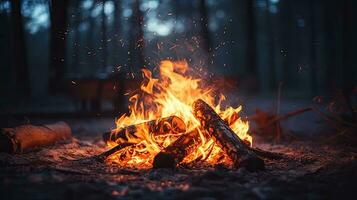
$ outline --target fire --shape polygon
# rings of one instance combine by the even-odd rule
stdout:
[[[218,102],[216,97],[217,91],[217,87],[204,85],[203,80],[198,74],[194,75],[193,71],[185,61],[174,61],[164,60],[160,64],[158,77],[154,77],[152,71],[143,68],[142,73],[144,80],[138,92],[129,98],[129,107],[130,113],[123,115],[116,120],[117,129],[113,131],[116,131],[131,125],[172,116],[176,116],[183,120],[186,125],[186,133],[191,131],[197,129],[200,135],[200,144],[196,151],[187,156],[183,162],[188,163],[195,161],[203,161],[212,165],[220,163],[225,164],[230,163],[229,159],[219,147],[214,142],[212,138],[207,138],[200,129],[200,123],[194,116],[192,110],[192,105],[195,100],[201,99],[208,103],[227,123],[238,136],[243,140],[252,145],[252,138],[248,133],[249,126],[248,122],[242,120],[239,115],[242,108],[241,106],[236,108],[230,107],[222,108],[221,104],[225,99],[224,94],[219,94]],[[176,140],[181,135],[173,134],[155,135],[151,133],[149,127],[141,126],[135,132],[136,138],[127,133],[128,142],[136,143],[136,145],[124,149],[108,159],[108,161],[122,166],[138,168],[147,168],[152,166],[152,161],[156,154]],[[108,142],[108,146],[112,147],[123,141],[118,140],[114,142]]]

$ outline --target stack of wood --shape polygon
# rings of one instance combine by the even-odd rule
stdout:
[[[198,145],[201,143],[201,139],[198,130],[186,132],[186,127],[183,121],[177,116],[169,117],[130,126],[117,130],[103,134],[104,141],[116,142],[120,144],[112,149],[98,156],[101,160],[110,155],[128,146],[129,145],[122,145],[128,142],[127,137],[138,139],[140,140],[140,136],[136,135],[136,131],[142,126],[148,127],[154,136],[171,133],[180,135],[175,141],[165,148],[154,158],[153,165],[154,168],[172,168],[178,166],[184,159],[184,158],[197,149]],[[199,99],[194,102],[193,107],[194,114],[201,124],[200,129],[208,138],[213,138],[215,142],[233,162],[234,168],[243,167],[250,171],[264,170],[264,162],[261,156],[265,157],[261,150],[253,149],[240,139],[222,118],[206,103],[202,100]],[[128,144],[132,146],[136,144]]]

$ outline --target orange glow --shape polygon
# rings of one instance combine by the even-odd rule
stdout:
[[[200,134],[201,142],[198,146],[197,150],[186,157],[183,162],[188,163],[192,161],[203,161],[210,165],[214,165],[220,163],[229,164],[229,160],[222,150],[215,144],[212,138],[206,138],[202,132],[199,121],[194,116],[192,112],[192,105],[195,100],[201,99],[208,103],[228,124],[239,137],[251,145],[252,143],[252,138],[248,133],[249,126],[248,122],[241,120],[239,113],[243,107],[239,106],[236,108],[230,107],[222,108],[222,103],[225,99],[224,95],[220,94],[217,102],[215,98],[217,88],[213,86],[205,86],[200,77],[192,75],[193,72],[185,61],[174,61],[164,60],[160,64],[158,77],[154,78],[152,72],[147,69],[142,70],[144,80],[140,87],[140,91],[129,98],[129,106],[130,114],[124,114],[116,120],[117,130],[127,126],[174,115],[182,119],[186,125],[186,133],[197,128]],[[156,154],[176,140],[179,135],[171,134],[157,136],[153,136],[148,127],[140,127],[136,133],[137,137],[132,137],[126,133],[129,142],[137,143],[137,145],[124,149],[108,159],[108,161],[123,166],[137,168],[148,168],[152,167],[152,161]],[[108,142],[108,147],[112,147],[123,141]]]

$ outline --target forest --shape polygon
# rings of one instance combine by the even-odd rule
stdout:
[[[73,97],[75,91],[71,91],[71,83],[84,82],[90,85],[98,85],[98,80],[129,79],[124,85],[139,76],[141,67],[152,69],[163,59],[186,60],[193,66],[203,66],[218,79],[226,79],[243,93],[255,95],[274,95],[281,82],[285,95],[294,98],[311,98],[323,95],[330,96],[341,90],[349,92],[355,90],[357,75],[356,60],[354,53],[356,46],[356,2],[352,0],[314,0],[280,0],[207,0],[185,1],[153,0],[141,1],[100,0],[61,1],[39,0],[1,0],[0,5],[0,17],[2,28],[0,39],[1,46],[0,91],[2,95],[0,108],[4,109],[24,103],[24,97],[29,101],[46,101],[54,95],[60,94],[64,99]],[[89,97],[95,94],[82,94]]]
[[[355,199],[357,170],[357,0],[0,0],[0,196],[6,199],[301,199]]]

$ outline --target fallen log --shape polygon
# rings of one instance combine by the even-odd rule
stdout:
[[[156,155],[153,161],[153,168],[174,168],[181,162],[182,162],[185,157],[191,153],[196,149],[195,147],[201,143],[200,137],[197,129],[194,129],[194,130],[185,134],[181,135],[178,139],[168,146],[163,150]]]
[[[31,125],[22,125],[17,127],[11,128],[4,128],[0,129],[0,152],[13,153],[22,153],[22,152],[41,147],[49,146],[57,142],[66,140],[71,138],[71,130],[69,126],[64,122],[58,122],[56,123],[37,126]]]
[[[114,130],[103,134],[103,140],[106,142],[110,142],[108,141],[119,143],[124,143],[128,141],[128,135],[130,139],[131,138],[137,138],[141,137],[136,132],[141,129],[147,128],[149,132],[156,136],[168,134],[180,134],[186,132],[186,126],[183,120],[176,116],[169,116],[171,117],[160,118],[162,119],[148,121],[143,123],[132,125],[122,128],[118,130]]]
[[[264,161],[260,158],[249,148],[245,144],[233,131],[207,103],[200,99],[199,99],[194,102],[193,107],[194,114],[196,118],[200,121],[202,127],[215,141],[222,149],[232,160],[235,167],[243,167],[250,171],[264,170]]]

